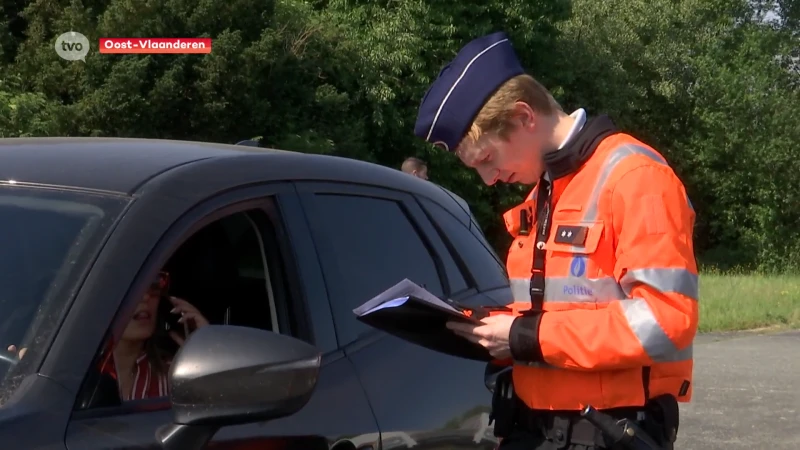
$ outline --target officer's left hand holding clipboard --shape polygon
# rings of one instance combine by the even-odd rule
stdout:
[[[460,357],[487,362],[493,359],[486,349],[479,345],[470,342],[458,336],[446,327],[446,322],[455,320],[478,324],[489,312],[479,308],[466,308],[452,301],[444,301],[406,278],[397,284],[353,310],[361,322],[405,340],[432,350]]]

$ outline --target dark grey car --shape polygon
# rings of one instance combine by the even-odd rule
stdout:
[[[171,141],[83,138],[0,139],[0,354],[12,345],[27,352],[6,351],[0,360],[0,444],[11,449],[96,449],[201,448],[209,437],[211,449],[267,449],[494,448],[497,443],[488,420],[491,396],[483,384],[484,363],[439,354],[366,327],[355,319],[352,309],[406,277],[436,294],[471,305],[506,304],[511,296],[505,271],[462,201],[440,187],[392,169],[348,159],[227,145]],[[176,355],[169,372],[171,396],[122,402],[117,387],[97,370],[105,343],[118,340],[152,279],[166,266],[172,278],[171,292],[193,303],[213,325],[195,331]]]

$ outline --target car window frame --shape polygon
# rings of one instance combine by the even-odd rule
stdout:
[[[287,215],[282,211],[298,207],[297,196],[293,189],[285,184],[268,183],[263,185],[246,187],[227,192],[205,200],[193,206],[176,221],[169,225],[143,263],[139,268],[106,329],[114,336],[118,337],[123,331],[136,306],[137,300],[145,291],[151,279],[186,240],[199,230],[213,222],[237,213],[254,210],[262,210],[273,224],[281,245],[278,249],[285,265],[286,276],[289,280],[288,287],[293,303],[293,312],[301,325],[291,336],[315,344],[314,326],[308,313],[309,307],[303,286],[297,277],[297,260],[288,240],[279,237],[293,223],[287,223]],[[168,410],[172,408],[169,396],[152,399],[125,401],[120,405],[87,409],[77,409],[77,404],[73,404],[72,413],[75,420],[107,415],[120,416],[129,414]],[[84,377],[76,393],[76,403],[84,383],[99,350],[109,335],[107,331],[93,349],[90,363],[83,369]]]
[[[420,206],[433,224],[442,240],[446,242],[447,247],[450,251],[462,270],[466,271],[465,277],[473,283],[472,286],[479,292],[496,290],[504,288],[508,286],[508,274],[505,265],[501,263],[493,249],[487,246],[486,241],[478,236],[476,231],[472,230],[473,226],[477,227],[477,223],[469,216],[466,224],[455,215],[455,214],[434,200],[427,198],[420,202]],[[452,216],[453,221],[460,224],[464,227],[464,231],[474,239],[476,245],[480,245],[498,266],[504,277],[505,283],[489,286],[480,286],[478,280],[473,271],[477,270],[471,266],[457,246],[436,218],[428,203],[432,203],[434,206],[442,209],[442,213]],[[466,213],[463,209],[459,207],[460,210]]]
[[[315,213],[315,195],[339,195],[372,198],[397,202],[418,234],[424,246],[433,260],[441,286],[446,297],[452,297],[454,293],[450,292],[451,284],[446,266],[442,258],[443,253],[452,257],[418,201],[416,194],[406,191],[388,187],[335,181],[307,181],[305,182],[296,182],[299,198],[307,217]],[[312,239],[320,254],[321,265],[325,254],[329,255],[334,252],[327,243],[314,238],[322,231],[309,219],[308,224]],[[363,340],[369,340],[372,334],[378,333],[377,329],[359,335],[349,342],[341,342],[339,333],[336,334],[338,345],[344,347],[356,345]],[[341,282],[328,272],[326,279],[330,289],[342,289],[335,286]],[[336,325],[337,316],[329,294],[329,301],[330,311]],[[331,270],[322,266],[323,272]]]
[[[482,244],[490,253],[507,274],[506,264],[500,257],[496,250],[488,241],[480,225],[465,200],[464,200],[456,195],[456,194],[441,186],[440,187],[456,204],[458,210],[462,212],[466,219],[457,217],[455,218],[467,226],[470,232],[477,237]]]

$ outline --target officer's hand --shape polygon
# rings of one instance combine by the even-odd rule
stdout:
[[[509,337],[511,325],[516,317],[513,315],[503,314],[482,319],[482,325],[469,324],[458,322],[448,322],[446,326],[457,334],[472,342],[479,344],[488,350],[492,357],[499,359],[511,358],[511,354],[509,344]]]

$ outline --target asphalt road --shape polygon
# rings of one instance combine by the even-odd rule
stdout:
[[[694,395],[692,403],[682,406],[681,422],[676,450],[723,450],[750,449],[795,450],[800,449],[800,331],[774,332],[701,335],[695,341]]]

